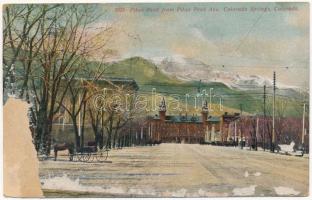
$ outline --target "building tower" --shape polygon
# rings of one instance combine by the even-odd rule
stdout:
[[[205,100],[204,104],[203,102],[202,110],[201,115],[202,113],[202,121],[204,133],[204,138],[205,142],[210,142],[210,137],[209,132],[207,118],[208,120],[208,113],[209,113],[207,100]]]
[[[209,113],[207,100],[205,100],[204,104],[203,102],[202,110],[201,115],[202,113],[202,122],[205,124],[208,118],[208,113]]]
[[[159,116],[161,121],[165,121],[166,115],[166,103],[164,97],[163,98],[159,106]]]

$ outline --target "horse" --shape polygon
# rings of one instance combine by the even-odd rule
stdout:
[[[149,140],[145,143],[152,146],[161,144],[163,142],[160,140],[150,140],[152,139]]]
[[[95,141],[88,141],[87,144],[87,146],[97,146],[97,142]]]
[[[66,143],[59,144],[55,144],[54,147],[54,161],[56,161],[57,157],[57,152],[60,151],[68,150],[69,152],[69,160],[71,161],[73,160],[74,150],[74,145],[73,143],[69,143],[65,142]]]

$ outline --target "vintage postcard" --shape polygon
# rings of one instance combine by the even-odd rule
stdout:
[[[49,3],[39,2],[31,4],[22,3],[2,3],[2,14],[3,134],[4,196],[9,197],[171,197],[304,197],[309,195],[309,120],[310,4],[306,2],[244,2],[108,3]]]

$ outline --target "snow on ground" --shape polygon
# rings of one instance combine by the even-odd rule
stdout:
[[[258,177],[256,176],[261,176],[261,172],[256,172],[251,175]],[[249,172],[247,171],[245,171],[244,176],[246,178],[250,176]]]
[[[295,196],[299,194],[300,194],[300,192],[295,190],[292,188],[280,186],[278,187],[274,187],[274,189],[277,195],[284,196],[288,196],[295,195]]]
[[[44,179],[42,181],[42,188],[45,189],[50,189],[67,191],[71,191],[90,192],[100,192],[107,193],[105,192],[114,193],[124,193],[124,190],[121,188],[111,188],[105,189],[99,186],[88,186],[80,184],[79,178],[72,180],[66,174],[62,176],[57,176],[52,178]]]
[[[83,192],[96,193],[100,195],[104,195],[112,194],[121,195],[128,194],[142,196],[157,196],[155,190],[151,188],[147,189],[147,188],[142,189],[136,188],[130,188],[128,189],[120,187],[109,187],[93,186],[89,186],[81,184],[79,178],[74,180],[70,178],[66,175],[51,178],[43,179],[42,182],[42,189],[47,190],[52,190],[68,192]],[[200,188],[196,193],[188,193],[187,189],[182,188],[182,189],[175,191],[166,191],[161,194],[165,197],[195,197],[218,196],[228,196],[228,193],[221,194],[208,192]]]
[[[277,196],[282,194],[281,189],[275,187],[283,185],[295,191],[288,190],[290,195],[303,196],[308,194],[308,159],[302,157],[286,156],[262,152],[248,151],[230,147],[219,147],[206,145],[188,144],[162,144],[157,146],[123,148],[119,150],[112,150],[109,154],[109,162],[103,163],[91,162],[93,163],[69,162],[67,157],[60,156],[57,161],[48,160],[40,162],[40,176],[45,196],[50,197],[70,197],[82,195],[88,197],[191,197],[249,196]],[[287,196],[286,192],[282,193]]]
[[[70,178],[65,174],[63,176],[59,176],[51,178],[43,179],[42,182],[42,189],[55,190],[65,191],[69,191],[74,192],[72,191],[83,192],[97,193],[108,194],[124,194],[145,195],[155,195],[155,191],[151,190],[153,189],[147,190],[143,190],[136,188],[132,188],[128,189],[120,187],[105,187],[107,188],[100,186],[91,186],[85,185],[80,183],[80,179],[79,178],[75,179],[74,180]]]
[[[294,151],[293,147],[294,149],[295,143],[292,141],[289,145],[287,144],[280,144],[279,146],[281,149],[281,151],[286,152],[293,152]]]
[[[233,191],[233,195],[236,196],[251,196],[255,194],[256,185],[250,185],[252,186],[241,188],[234,188]]]

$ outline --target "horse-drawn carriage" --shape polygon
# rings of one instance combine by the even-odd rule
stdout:
[[[54,146],[54,159],[56,162],[58,151],[61,151],[68,150],[68,156],[70,161],[90,162],[94,161],[103,162],[108,159],[108,155],[109,149],[105,148],[106,147],[99,148],[96,144],[95,142],[91,141],[92,142],[88,142],[88,145],[77,149],[75,148],[74,144],[70,143],[56,144]]]

